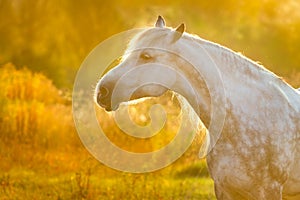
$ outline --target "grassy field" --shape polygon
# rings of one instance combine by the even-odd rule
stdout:
[[[121,173],[112,177],[107,177],[103,174],[93,173],[89,170],[80,172],[73,173],[69,172],[58,175],[49,175],[31,170],[15,169],[1,175],[0,179],[1,183],[0,194],[0,199],[81,199],[102,199],[113,200],[126,199],[130,200],[153,199],[209,199],[215,199],[213,189],[213,181],[206,176],[179,176],[174,175],[150,174],[137,175],[133,174]]]

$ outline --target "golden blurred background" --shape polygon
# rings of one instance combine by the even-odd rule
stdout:
[[[188,152],[173,165],[155,173],[136,175],[118,172],[102,165],[92,157],[82,145],[77,135],[72,118],[71,95],[74,79],[82,61],[95,46],[112,35],[132,28],[152,26],[159,15],[164,16],[168,26],[175,27],[182,22],[186,24],[187,32],[196,34],[203,38],[222,44],[259,62],[295,87],[300,87],[300,0],[279,1],[275,0],[232,0],[220,1],[216,0],[206,1],[192,0],[180,1],[176,0],[152,1],[135,0],[131,1],[119,0],[102,1],[90,0],[83,1],[59,0],[50,1],[42,0],[0,0],[0,153],[0,199],[185,199],[214,199],[213,184],[206,169],[205,160],[197,159],[199,141],[192,145]],[[173,101],[170,93],[158,99],[146,101],[143,105],[131,106],[131,114],[137,123],[143,125],[149,121],[149,116],[144,114],[152,104],[159,102],[166,105],[170,119],[157,141],[144,141],[134,147],[134,141],[121,135],[122,133],[115,125],[110,115],[100,110],[99,117],[106,120],[101,125],[106,129],[111,140],[125,149],[129,147],[139,152],[150,151],[167,142],[177,128],[178,103]]]

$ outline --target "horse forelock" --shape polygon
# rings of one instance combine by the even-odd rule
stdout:
[[[163,42],[167,37],[170,30],[169,28],[149,28],[139,33],[134,37],[133,37],[128,46],[128,50],[132,50],[136,48],[143,48],[152,47],[159,44],[163,44]]]

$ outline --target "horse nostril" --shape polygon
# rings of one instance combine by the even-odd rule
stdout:
[[[99,97],[103,97],[102,98],[107,96],[109,94],[109,90],[105,87],[104,86],[100,86],[99,91]]]

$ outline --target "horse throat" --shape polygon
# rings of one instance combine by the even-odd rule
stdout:
[[[172,89],[175,92],[181,95],[185,100],[181,98],[179,98],[179,100],[181,104],[182,109],[186,109],[187,107],[188,106],[192,108],[194,112],[207,128],[210,122],[210,115],[211,111],[210,107],[210,94],[208,88],[205,84],[205,82],[201,76],[194,76],[196,72],[190,69],[185,72],[181,72],[185,75],[184,76],[178,77]]]

